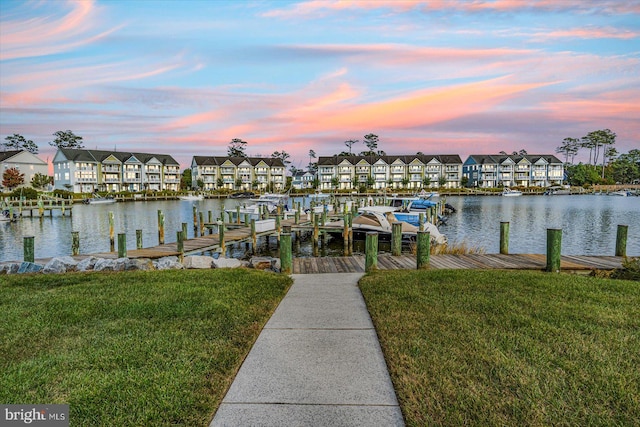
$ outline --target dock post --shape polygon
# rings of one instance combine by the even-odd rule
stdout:
[[[182,223],[181,225],[183,233],[183,237],[184,239],[188,239],[187,228],[188,230],[188,224],[186,223]],[[194,234],[194,238],[196,237]]]
[[[115,244],[114,223],[114,215],[112,211],[111,211],[109,212],[108,213],[109,229],[110,247],[110,252],[114,252],[115,250]]]
[[[277,241],[280,242],[280,236],[282,227],[281,226],[281,217],[280,213],[277,213],[276,218],[276,231]]]
[[[65,205],[64,198],[61,202],[61,215],[64,216],[65,214]]]
[[[378,232],[367,232],[366,236],[365,249],[365,272],[370,272],[378,269]]]
[[[197,209],[197,208],[198,207],[194,204],[192,207],[193,218],[194,230],[194,237],[197,237],[198,231]]]
[[[422,212],[419,213],[419,218],[418,223],[419,221],[418,227],[419,225],[419,231],[424,231],[425,218],[425,214]]]
[[[430,257],[430,232],[420,230],[417,234],[417,269],[424,269],[429,267]]]
[[[23,258],[25,262],[29,262],[33,263],[35,261],[34,242],[34,236],[25,236],[23,239],[24,244],[23,249],[24,256]]]
[[[73,230],[72,235],[72,255],[79,255],[79,232]]]
[[[391,248],[392,256],[400,256],[402,249],[402,222],[394,222],[392,225],[392,243]]]
[[[500,254],[509,254],[509,234],[510,222],[500,222]]]
[[[255,254],[256,251],[257,242],[256,227],[256,221],[255,219],[251,219],[250,224],[251,229],[252,249]]]
[[[320,219],[319,218],[319,214],[315,213],[313,217],[314,221],[313,222],[313,240],[314,246],[317,246],[319,241],[319,223]]]
[[[353,255],[353,214],[349,213],[348,216],[349,229],[348,230],[349,234],[348,234],[349,254],[350,256]]]
[[[177,232],[177,241],[176,239],[177,245],[177,252],[179,252],[179,257],[181,262],[183,261],[184,257],[184,234],[182,230],[178,231]]]
[[[136,229],[136,249],[139,250],[143,249],[143,230],[141,229]]]
[[[250,221],[249,217],[249,213],[245,213],[244,216],[244,222],[245,226],[248,226]]]
[[[615,252],[615,256],[626,257],[626,249],[627,239],[628,225],[618,225],[617,228],[616,243]]]
[[[292,253],[291,230],[291,226],[285,226],[280,236],[280,251],[281,273],[288,274],[292,274]]]
[[[348,256],[349,230],[349,221],[348,214],[345,213],[343,216],[343,240],[345,251],[345,256]]]
[[[123,258],[127,257],[126,237],[126,233],[119,233],[118,236],[118,258]]]
[[[560,272],[561,264],[561,247],[562,229],[547,229],[547,256],[546,271],[551,272]]]
[[[240,211],[241,208],[239,204],[237,207],[236,205],[236,224],[241,224],[241,220]]]
[[[158,219],[158,232],[159,244],[162,245],[165,243],[164,222],[164,215],[162,211],[158,209],[157,213]]]
[[[226,253],[226,247],[224,233],[224,221],[219,221],[218,224],[219,244],[221,250],[223,255]]]
[[[327,212],[326,205],[325,205],[321,216],[322,220],[321,225],[324,226],[326,224],[327,220]]]
[[[199,234],[201,237],[204,236],[204,214],[201,210],[201,212],[199,212],[199,224],[200,232]]]
[[[9,216],[12,220],[13,218],[13,205],[9,205]],[[20,208],[20,217],[22,217],[22,212]]]
[[[37,203],[38,207],[39,216],[42,218],[44,214],[44,204],[42,198],[39,198]]]
[[[210,209],[208,212],[208,223],[213,223],[213,213]],[[185,233],[185,238],[187,238],[187,237]]]
[[[299,208],[295,211],[294,218],[294,222],[297,226],[299,224],[300,218],[300,210]]]

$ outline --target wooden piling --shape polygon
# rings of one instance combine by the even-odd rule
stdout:
[[[70,234],[72,234],[72,251],[71,251],[73,256],[78,255],[79,255],[79,232],[75,231],[74,231]]]
[[[551,272],[560,272],[561,264],[561,247],[562,229],[547,229],[547,238],[546,271]]]
[[[25,262],[29,262],[33,263],[35,261],[34,242],[34,236],[25,236],[23,239],[23,258]]]
[[[366,236],[365,247],[365,272],[370,272],[378,269],[378,232],[367,232]]]
[[[115,250],[115,242],[114,221],[114,214],[112,211],[108,212],[109,229],[110,247],[110,252],[114,252]]]
[[[176,243],[177,241],[177,252],[179,252],[179,256],[182,262],[184,255],[184,234],[182,230],[181,230],[176,232],[177,236]]]
[[[392,237],[391,248],[392,256],[400,256],[402,251],[402,222],[394,222],[392,225]]]
[[[253,252],[256,253],[257,241],[256,224],[256,220],[252,218],[250,223],[251,229],[251,235]]]
[[[291,232],[290,227],[286,227],[280,235],[280,255],[281,273],[288,274],[292,274],[292,251]],[[286,228],[288,228],[288,232],[286,232]]]
[[[183,237],[184,239],[188,239],[187,228],[188,230],[188,225],[186,222],[181,224],[183,233]],[[194,238],[196,237],[194,234]]]
[[[250,215],[249,213],[245,213],[244,216],[244,222],[245,226],[248,226],[250,221]]]
[[[500,222],[500,254],[509,254],[509,234],[510,222]]]
[[[625,257],[626,255],[627,234],[628,230],[628,225],[618,225],[617,228],[616,243],[615,252],[615,256]]]
[[[277,215],[276,213],[276,231],[277,241],[280,242],[281,226],[281,216],[279,212]]]
[[[162,211],[158,209],[157,213],[158,221],[158,232],[159,244],[162,245],[165,243],[165,239],[164,220],[164,215]]]
[[[126,233],[119,233],[118,236],[118,258],[123,258],[127,257],[126,237]]]
[[[239,204],[237,207],[236,205],[236,224],[241,224],[241,220],[240,211],[241,208]]]
[[[136,249],[140,250],[143,249],[143,230],[141,229],[136,229]]]
[[[197,210],[197,206],[194,204],[192,207],[193,218],[194,236],[195,238],[198,234],[198,229]]]
[[[199,212],[199,234],[201,237],[204,236],[205,225],[204,224],[204,216],[203,212]]]
[[[343,240],[346,254],[344,255],[348,255],[349,232],[349,223],[348,214],[344,214],[343,219]]]
[[[424,231],[425,217],[425,213],[421,212],[419,214],[419,231]]]
[[[225,225],[223,221],[218,221],[219,246],[222,254],[224,255],[226,252],[225,231]]]
[[[429,267],[430,257],[430,232],[420,230],[417,234],[417,269],[424,269]]]
[[[319,242],[319,223],[320,219],[319,218],[319,214],[315,213],[313,215],[313,242],[315,246],[317,246]]]

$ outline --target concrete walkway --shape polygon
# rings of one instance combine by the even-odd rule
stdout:
[[[357,286],[361,273],[315,274],[293,275],[294,283],[259,336],[209,426],[404,426],[403,420],[376,334],[362,296]]]

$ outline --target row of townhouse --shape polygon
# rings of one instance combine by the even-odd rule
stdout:
[[[564,165],[556,156],[550,155],[470,155],[463,165],[463,175],[468,178],[467,186],[475,187],[521,186],[526,187],[535,186],[544,187],[562,184],[564,177]]]
[[[116,192],[120,191],[167,190],[179,190],[181,177],[179,163],[169,155],[81,149],[64,149],[58,150],[53,160],[54,180],[54,189],[62,189],[82,193],[100,191]]]
[[[194,156],[191,165],[192,187],[207,190],[222,188],[233,190],[264,190],[277,191],[285,189],[286,181],[286,167],[282,160],[278,158],[246,157],[236,157]]]
[[[435,187],[456,188],[461,186],[466,177],[466,186],[475,187],[521,186],[525,187],[536,186],[544,187],[561,184],[564,178],[564,165],[555,155],[497,155],[472,155],[463,163],[459,155],[372,156],[344,156],[320,157],[318,163],[318,180],[321,189],[355,189],[363,185],[376,189],[391,188],[406,188],[413,189]]]
[[[564,164],[554,155],[472,155],[463,163],[459,155],[352,156],[336,156],[318,157],[317,174],[298,172],[291,178],[294,188],[311,188],[318,184],[320,190],[343,189],[355,190],[362,186],[377,189],[389,188],[460,187],[464,181],[470,187],[525,186],[548,186],[561,184],[564,178]],[[54,188],[80,192],[108,191],[179,190],[181,176],[178,162],[169,155],[81,149],[59,149],[53,159],[54,177]],[[193,156],[191,166],[193,188],[212,190],[223,188],[234,190],[263,190],[276,191],[285,189],[287,181],[285,165],[281,159],[256,157],[221,157]],[[0,173],[13,166],[25,174],[25,185],[29,185],[34,173],[47,174],[47,163],[25,150],[0,152]]]
[[[455,188],[460,186],[462,175],[462,162],[459,155],[414,155],[412,156],[345,156],[319,157],[318,164],[318,180],[321,189],[356,189],[363,185],[374,189],[393,188],[409,188],[413,189],[443,186],[447,188]]]

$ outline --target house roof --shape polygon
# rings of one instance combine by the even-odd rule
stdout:
[[[18,154],[24,150],[13,150],[11,151],[6,151],[0,152],[0,162],[4,161]]]
[[[468,164],[469,160],[473,160],[475,164],[500,164],[509,159],[518,164],[523,159],[525,159],[532,163],[536,162],[542,158],[549,163],[561,163],[563,162],[553,155],[543,154],[510,155],[499,154],[474,154],[469,156],[465,163]]]
[[[193,156],[193,162],[199,166],[219,166],[228,161],[237,166],[243,162],[247,162],[252,166],[256,167],[261,161],[271,167],[283,167],[285,166],[281,158],[255,157],[234,157],[212,156]]]
[[[425,164],[435,159],[444,164],[462,164],[462,161],[459,155],[449,154],[442,155],[413,155],[377,156],[322,156],[318,158],[318,166],[331,166],[340,164],[345,160],[354,165],[363,160],[371,164],[373,164],[380,160],[381,160],[388,164],[398,161],[408,164],[415,160],[418,160]]]
[[[155,158],[163,164],[166,165],[180,165],[171,155],[147,153],[119,151],[93,150],[61,148],[58,150],[63,153],[66,159],[71,161],[100,162],[100,163],[110,156],[113,156],[120,161],[124,162],[133,156],[143,163],[147,162],[153,158]]]

